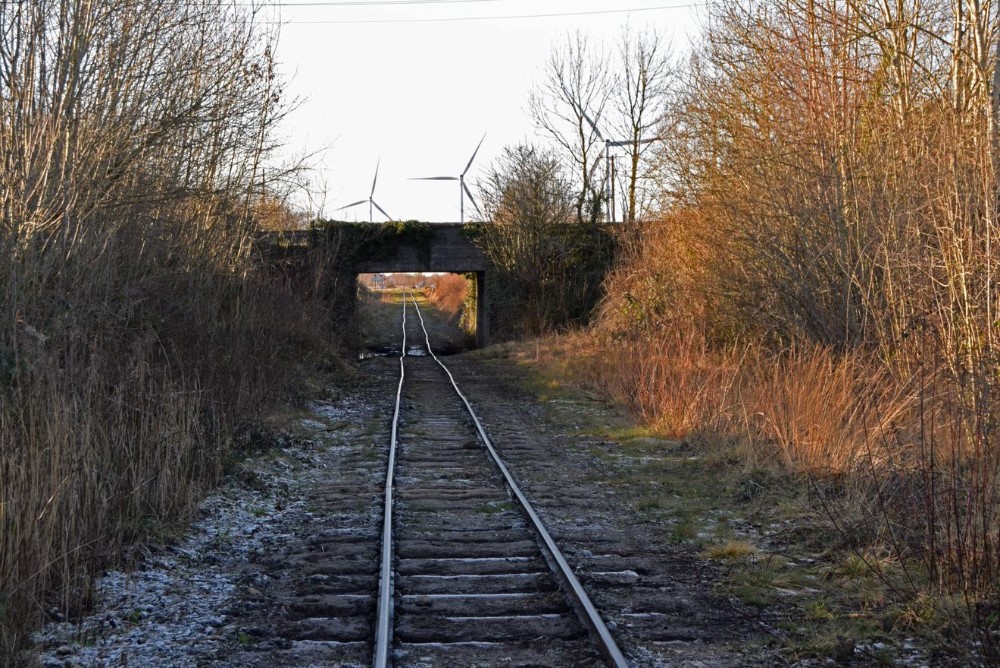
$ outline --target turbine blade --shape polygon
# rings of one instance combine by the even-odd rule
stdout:
[[[380,157],[377,162],[376,168],[370,195],[370,198],[373,197],[375,191],[379,169],[380,163]]]
[[[368,198],[363,200],[360,200],[335,209],[333,210],[337,211],[349,208],[363,204],[369,202]]]
[[[394,220],[392,216],[391,216],[381,207],[373,200],[371,202],[374,207],[379,211],[389,220]]]
[[[477,204],[471,192],[463,180],[462,187],[466,195],[469,199],[476,211],[479,216],[482,217],[482,213]]]
[[[607,141],[600,132],[594,120],[592,120],[588,114],[581,108],[580,110],[583,117],[591,127],[597,136],[601,141]]]
[[[412,177],[407,180],[423,180],[446,181],[451,181],[460,180],[459,177],[449,176],[439,176],[435,177]]]
[[[606,143],[613,147],[617,147],[632,146],[633,144],[637,144],[641,145],[653,143],[664,139],[660,137],[654,137],[652,138],[640,139],[637,141],[628,140],[612,141]]]
[[[463,178],[466,173],[467,173],[471,166],[481,146],[485,139],[486,133],[484,134],[472,155],[465,169],[462,173]]]

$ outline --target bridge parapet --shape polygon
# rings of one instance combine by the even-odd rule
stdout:
[[[348,250],[353,271],[357,273],[408,273],[431,272],[465,273],[487,271],[487,261],[481,249],[475,245],[466,232],[474,224],[448,223],[408,223],[377,224],[357,223],[329,223],[314,229],[261,234],[260,240],[268,245],[302,249],[315,248],[330,241]]]
[[[305,262],[323,261],[325,247],[332,247],[344,252],[336,252],[337,271],[342,274],[443,272],[448,273],[474,273],[476,277],[476,337],[478,346],[483,347],[488,344],[488,319],[484,296],[488,262],[483,252],[472,240],[466,230],[477,224],[445,223],[419,223],[415,222],[375,224],[330,222],[322,224],[308,230],[266,233],[258,238],[261,245],[286,257],[295,256]]]
[[[464,230],[468,226],[457,223],[427,224],[428,234],[422,238],[415,234],[413,238],[403,235],[391,250],[383,256],[377,253],[360,254],[355,264],[358,273],[400,273],[433,272],[466,273],[487,271],[487,262],[482,250],[473,243]]]

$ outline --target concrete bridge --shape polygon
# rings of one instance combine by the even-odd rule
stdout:
[[[471,273],[476,275],[476,345],[484,348],[489,342],[489,324],[485,298],[488,264],[483,252],[473,242],[470,233],[478,224],[408,222],[379,224],[361,223],[331,223],[309,230],[264,234],[259,241],[285,249],[320,250],[327,244],[338,247],[338,261],[348,263],[349,267],[339,267],[341,272],[356,275],[373,273],[415,273],[426,272]]]
[[[477,224],[445,223],[427,223],[425,229],[429,231],[428,235],[402,233],[388,254],[371,253],[359,256],[354,265],[357,274],[367,273],[419,273],[423,272],[474,273],[476,294],[476,347],[485,347],[489,342],[489,323],[486,299],[487,262],[484,253],[472,242],[467,228]]]

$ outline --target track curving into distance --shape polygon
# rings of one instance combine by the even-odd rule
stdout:
[[[403,299],[403,342],[385,486],[380,578],[373,666],[377,668],[397,664],[458,665],[543,662],[552,665],[629,665],[605,624],[546,528],[517,484],[449,370],[434,353],[424,320],[415,299]],[[407,328],[416,326],[405,315],[410,300],[419,320],[426,349],[411,349],[407,342]]]

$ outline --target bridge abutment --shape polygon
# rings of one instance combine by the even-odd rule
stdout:
[[[486,285],[487,275],[485,271],[475,272],[476,334],[476,347],[483,348],[489,345],[489,310],[487,307],[486,298],[487,292]]]
[[[449,223],[390,223],[379,228],[377,233],[359,250],[353,264],[354,271],[359,274],[378,273],[407,273],[438,272],[474,275],[476,342],[477,347],[486,347],[490,340],[489,312],[486,301],[488,292],[486,286],[488,265],[484,252],[470,239],[466,229],[468,225]],[[371,227],[362,228],[371,235]]]
[[[392,222],[379,224],[329,222],[320,224],[308,230],[265,233],[257,239],[276,265],[303,269],[314,264],[313,270],[344,278],[350,275],[400,273],[450,273],[474,275],[476,340],[477,347],[486,347],[490,340],[489,310],[486,302],[488,293],[486,288],[488,265],[484,252],[471,240],[466,225],[455,223]]]

